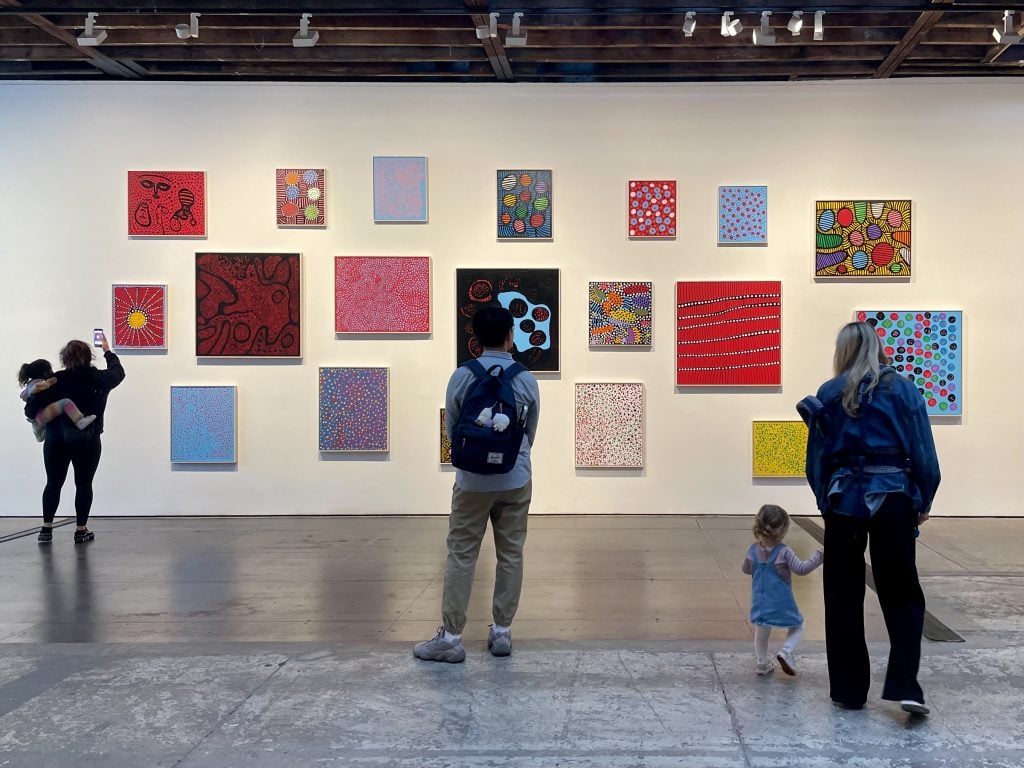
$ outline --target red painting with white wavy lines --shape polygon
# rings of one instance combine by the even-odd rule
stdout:
[[[714,282],[677,282],[677,362],[676,385],[682,386],[781,386],[781,281],[718,281]]]

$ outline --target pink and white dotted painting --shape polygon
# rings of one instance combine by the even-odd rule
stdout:
[[[628,185],[628,213],[627,226],[628,236],[633,239],[675,239],[677,230],[676,180],[629,180]]]
[[[430,257],[336,257],[335,264],[335,333],[430,333]]]
[[[406,157],[374,156],[373,161],[373,195],[374,221],[378,223],[398,222],[407,223],[427,223],[428,217],[427,157],[418,156]]]
[[[577,468],[642,468],[644,464],[644,418],[645,412],[644,385],[640,383],[576,383],[575,388],[575,464]]]
[[[718,209],[719,214],[718,233],[718,245],[766,245],[768,217],[767,208],[767,186],[720,186],[719,190]]]

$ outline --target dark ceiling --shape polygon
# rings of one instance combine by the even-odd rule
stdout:
[[[665,2],[586,3],[575,0],[516,2],[391,0],[387,2],[212,2],[200,0],[129,4],[99,0],[56,2],[0,0],[0,79],[77,80],[121,79],[238,81],[277,80],[457,82],[587,82],[732,81],[1024,75],[1024,46],[996,42],[992,29],[1004,30],[1004,4],[907,0],[853,5],[736,2],[723,6],[686,6]],[[96,12],[95,27],[107,35],[97,47],[79,45],[87,12]],[[308,27],[320,35],[315,47],[293,46],[302,12],[312,14]],[[770,10],[774,45],[754,45],[753,35],[765,10]],[[725,38],[720,30],[722,12],[732,10],[745,28],[737,36]],[[509,44],[513,14],[519,11],[526,45]],[[174,28],[180,24],[185,35],[193,12],[201,13],[197,38],[180,39]],[[794,10],[803,11],[804,27],[797,37],[786,28]],[[1015,12],[1011,32],[1024,32],[1024,5],[1008,6]],[[815,11],[824,11],[821,40],[813,40]],[[688,10],[695,12],[696,27],[689,37],[682,31]],[[498,13],[496,37],[489,36],[489,13]]]

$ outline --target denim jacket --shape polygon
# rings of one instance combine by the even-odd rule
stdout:
[[[891,367],[883,367],[877,387],[862,397],[859,417],[851,417],[843,410],[842,397],[845,374],[830,380],[820,387],[816,398],[805,398],[797,408],[809,427],[806,463],[806,476],[816,498],[818,509],[864,518],[874,515],[889,493],[902,493],[911,499],[914,511],[928,513],[941,478],[925,401],[913,383],[901,377]],[[813,408],[807,409],[806,402],[814,403]]]

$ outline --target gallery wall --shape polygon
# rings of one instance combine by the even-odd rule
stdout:
[[[1023,337],[1017,331],[1022,267],[1017,162],[1024,130],[1024,86],[1019,83],[946,80],[746,85],[563,86],[0,83],[0,228],[1,290],[11,400],[2,415],[3,515],[35,515],[44,479],[40,449],[21,413],[14,373],[22,362],[42,356],[55,360],[63,342],[109,325],[112,283],[159,283],[168,285],[168,349],[122,354],[127,380],[110,396],[94,513],[114,515],[433,514],[446,512],[454,473],[438,463],[437,415],[455,358],[455,269],[462,267],[556,267],[561,270],[560,373],[539,374],[543,413],[534,454],[535,513],[751,514],[764,502],[780,503],[794,513],[813,513],[812,497],[802,481],[751,478],[751,421],[794,418],[794,403],[829,376],[835,331],[859,308],[964,311],[962,416],[933,421],[943,477],[934,515],[1019,515],[1020,400],[1017,389]],[[302,360],[196,360],[195,337],[195,251],[302,253]],[[675,282],[682,280],[780,280],[782,284],[782,385],[778,387],[675,387]],[[908,199],[913,203],[913,276],[905,281],[815,281],[815,200]],[[334,329],[334,256],[430,256],[433,330],[424,336],[337,336]],[[387,366],[390,374],[390,451],[376,454],[321,454],[318,450],[318,366]],[[647,397],[643,469],[575,469],[573,386],[578,382],[641,382]],[[171,385],[236,385],[238,401],[238,463],[225,466],[172,465],[168,454]],[[126,218],[128,170],[205,170],[208,235],[203,239],[129,239]],[[651,280],[655,294],[651,348],[589,349],[587,285],[592,280]],[[552,169],[554,233],[549,242],[497,242],[495,227],[495,172],[503,168]],[[424,155],[429,164],[429,223],[374,224],[371,163],[374,155]],[[629,179],[675,179],[678,183],[678,238],[659,242],[629,240],[626,229],[626,186]],[[278,229],[275,218],[275,168],[326,168],[328,185],[326,229]],[[762,248],[717,246],[717,188],[748,184],[768,187],[768,244]],[[69,480],[60,513],[70,512],[73,488]]]

